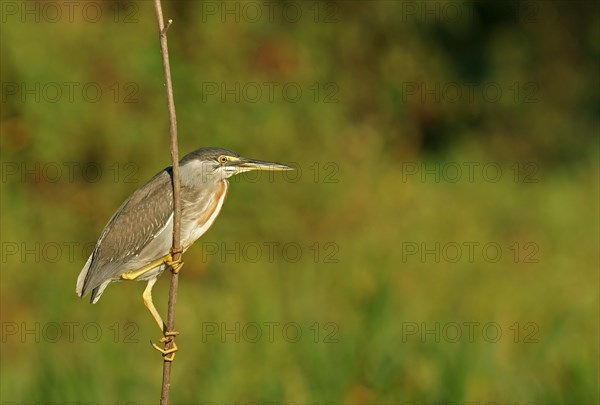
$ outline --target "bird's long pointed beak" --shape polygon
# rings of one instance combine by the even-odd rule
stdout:
[[[277,163],[257,160],[252,159],[242,158],[239,163],[236,163],[236,166],[243,169],[244,171],[255,170],[271,171],[275,171],[296,170],[289,166]]]

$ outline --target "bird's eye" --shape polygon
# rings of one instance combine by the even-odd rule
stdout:
[[[224,164],[228,162],[228,158],[226,156],[222,155],[218,157],[218,162],[222,164]]]

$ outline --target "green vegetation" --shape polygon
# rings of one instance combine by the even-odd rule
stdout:
[[[174,363],[172,397],[173,404],[253,402],[340,403],[598,403],[599,174],[598,133],[600,30],[598,2],[285,2],[270,10],[264,3],[165,1],[165,17],[175,19],[168,33],[182,155],[201,146],[222,146],[249,157],[297,164],[298,174],[233,178],[226,206],[210,231],[184,256],[176,320],[180,350]],[[154,11],[151,2],[92,2],[102,14],[75,4],[72,21],[64,4],[59,18],[44,3],[3,1],[1,34],[2,92],[1,135],[1,403],[157,403],[162,363],[147,341],[161,337],[141,301],[142,283],[111,284],[96,306],[75,297],[75,280],[104,225],[124,198],[170,162],[167,113]],[[164,275],[153,291],[158,308],[165,314],[169,275]]]

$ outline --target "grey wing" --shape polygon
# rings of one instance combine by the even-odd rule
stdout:
[[[127,263],[139,261],[135,259],[145,247],[159,234],[167,227],[172,220],[173,208],[173,199],[171,178],[169,170],[164,170],[135,192],[125,201],[113,216],[105,227],[88,262],[82,271],[81,277],[81,286],[77,286],[79,295],[84,296],[91,290],[111,279],[120,277],[120,275],[132,269]],[[167,252],[156,251],[152,253],[155,257],[143,258],[149,261],[160,257]]]

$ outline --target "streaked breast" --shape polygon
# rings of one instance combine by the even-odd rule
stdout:
[[[182,223],[182,242],[185,248],[189,247],[192,244],[206,232],[215,221],[222,207],[227,195],[229,185],[227,180],[221,180],[214,188],[192,191],[186,197],[183,202]]]

